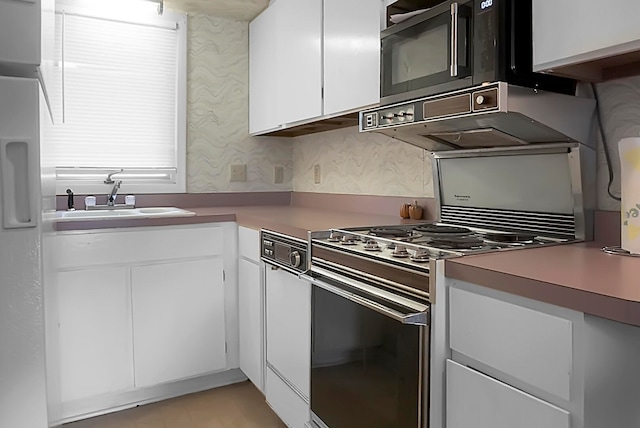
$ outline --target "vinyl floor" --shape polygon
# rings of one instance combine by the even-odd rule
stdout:
[[[245,381],[241,383],[175,398],[118,412],[63,425],[62,428],[255,428],[285,428],[285,426],[266,403],[263,395],[249,382]]]

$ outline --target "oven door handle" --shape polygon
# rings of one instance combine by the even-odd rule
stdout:
[[[327,291],[360,305],[386,316],[404,324],[423,326],[429,326],[428,318],[429,311],[405,314],[399,311],[387,307],[379,303],[342,289],[315,278],[304,273],[299,275],[299,278],[309,282]]]

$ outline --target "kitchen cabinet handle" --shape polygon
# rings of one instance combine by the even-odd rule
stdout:
[[[459,14],[458,7],[458,3],[455,2],[451,4],[451,63],[450,74],[452,78],[458,76],[458,18]]]
[[[377,302],[342,289],[315,278],[307,274],[300,274],[300,279],[307,281],[320,288],[367,308],[400,322],[406,324],[425,326],[429,326],[428,318],[429,312],[429,308],[422,312],[405,314],[399,311],[387,307]]]

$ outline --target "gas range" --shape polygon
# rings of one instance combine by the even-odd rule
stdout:
[[[425,267],[430,260],[457,257],[473,254],[538,247],[576,241],[566,236],[544,236],[539,233],[504,231],[475,228],[443,223],[425,223],[412,225],[397,225],[367,228],[333,229],[312,234],[313,241],[318,245],[330,248],[336,251],[353,254],[366,258],[417,269]]]

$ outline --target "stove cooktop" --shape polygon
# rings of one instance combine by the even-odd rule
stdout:
[[[402,225],[367,228],[334,229],[327,231],[314,233],[311,238],[319,244],[337,251],[358,254],[371,259],[385,259],[397,264],[419,267],[434,259],[448,258],[497,251],[537,247],[574,241],[569,238],[540,236],[536,234],[477,229],[439,223],[426,223],[417,225]]]

